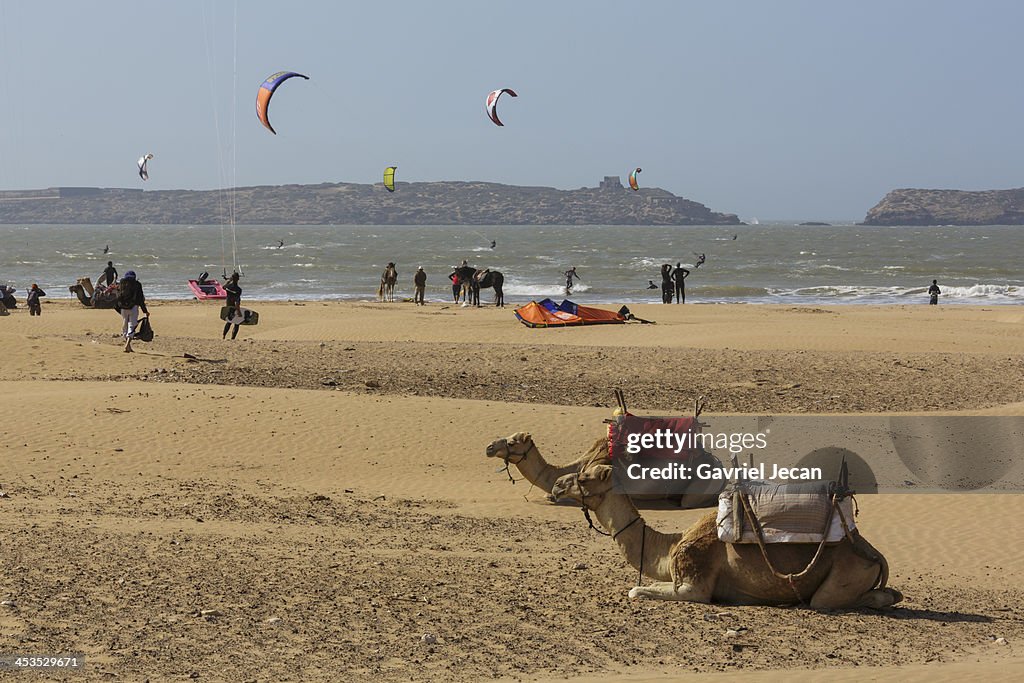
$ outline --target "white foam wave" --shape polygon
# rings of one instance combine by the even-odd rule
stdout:
[[[564,286],[547,284],[527,283],[523,283],[509,282],[507,279],[504,286],[504,293],[513,296],[519,296],[536,298],[551,297],[562,297],[566,295]],[[590,291],[591,288],[587,284],[578,283],[573,286],[570,295]]]

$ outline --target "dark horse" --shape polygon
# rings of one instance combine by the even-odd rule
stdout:
[[[464,266],[457,269],[459,280],[467,286],[472,305],[480,306],[480,289],[493,288],[495,293],[494,302],[496,306],[504,307],[503,289],[504,277],[501,272],[490,270],[479,270],[470,266]]]

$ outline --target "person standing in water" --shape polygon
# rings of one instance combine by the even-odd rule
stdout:
[[[674,284],[674,288],[676,303],[685,303],[685,292],[684,283],[685,279],[691,272],[681,266],[681,262],[677,262],[676,268],[672,270],[671,277]],[[669,302],[671,304],[671,296]]]
[[[422,266],[419,266],[414,276],[414,304],[425,305],[424,299],[426,280],[427,279],[426,274]]]
[[[112,261],[108,261],[107,266],[104,270],[100,280],[102,283],[105,278],[107,287],[114,284],[117,280],[118,273],[116,268],[113,266]]]
[[[26,299],[29,311],[31,316],[41,316],[41,306],[40,297],[46,296],[46,294],[37,284],[33,283],[27,294]]]
[[[567,295],[571,293],[571,289],[573,285],[573,278],[580,280],[579,276],[576,272],[576,267],[572,266],[569,270],[565,271],[564,275],[566,279],[565,287]]]
[[[222,334],[222,339],[226,339],[229,329],[233,324],[233,329],[231,337],[233,341],[236,337],[241,323],[244,319],[241,310],[240,302],[242,293],[242,289],[239,284],[239,273],[234,271],[224,286],[226,294],[226,306],[230,308]]]
[[[941,293],[941,291],[937,284],[937,280],[932,279],[934,280],[928,290],[929,297],[929,305],[938,305],[938,298]]]
[[[662,301],[663,304],[668,304],[672,302],[673,285],[672,280],[672,270],[670,264],[663,264],[661,267],[661,279]]]

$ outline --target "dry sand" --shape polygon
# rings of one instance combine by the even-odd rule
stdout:
[[[686,412],[699,393],[710,398],[709,419],[717,412],[1024,414],[1024,315],[1013,308],[898,307],[636,306],[634,312],[659,324],[529,331],[505,311],[399,304],[260,304],[261,324],[233,343],[221,341],[215,306],[181,302],[153,305],[156,340],[130,355],[120,352],[116,314],[48,302],[40,319],[20,310],[0,319],[0,390],[6,397],[0,448],[0,582],[0,654],[85,651],[89,668],[67,680],[341,680],[674,680],[961,679],[1019,680],[1024,671],[1024,547],[1017,541],[1024,518],[1024,496],[1012,494],[862,495],[860,529],[890,560],[892,584],[908,597],[897,609],[826,614],[798,608],[731,607],[630,601],[625,594],[636,578],[609,540],[589,532],[578,509],[550,505],[524,481],[513,486],[482,451],[493,438],[526,429],[552,462],[572,460],[602,434],[613,387],[622,386],[636,412]],[[653,508],[643,514],[659,530],[685,529],[701,512]],[[1023,458],[1009,472],[1017,488],[1024,485]],[[723,635],[730,626],[747,627],[739,643]],[[900,463],[875,463],[898,480]]]

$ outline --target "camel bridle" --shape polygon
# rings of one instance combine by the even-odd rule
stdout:
[[[504,471],[507,475],[511,483],[515,484],[518,480],[514,479],[510,470],[510,465],[518,465],[527,459],[529,452],[536,447],[531,436],[520,443],[529,445],[524,453],[513,453],[510,447],[508,439],[499,439],[504,454],[502,458],[504,465]],[[518,460],[510,460],[514,456],[519,456]]]
[[[641,545],[637,586],[642,583],[647,524],[639,514],[619,530],[613,533],[605,532],[594,524],[590,514],[590,510],[585,502],[587,498],[603,498],[604,494],[589,494],[580,479],[580,475],[578,471],[572,475],[576,488],[580,491],[581,507],[589,527],[600,535],[611,537],[613,541],[637,522],[641,522]]]

